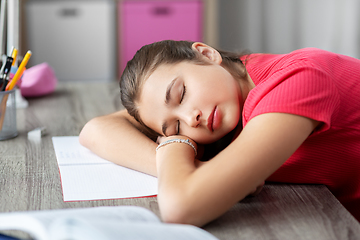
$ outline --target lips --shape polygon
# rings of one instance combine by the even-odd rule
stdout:
[[[208,121],[207,126],[210,131],[213,132],[221,127],[222,121],[222,114],[219,108],[216,106],[211,113],[208,119]]]
[[[214,115],[216,107],[215,107],[209,116],[207,122],[207,126],[210,131],[213,132],[213,123]]]

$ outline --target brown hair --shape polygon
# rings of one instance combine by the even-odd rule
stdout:
[[[120,79],[120,86],[121,100],[123,105],[127,110],[129,114],[148,129],[151,135],[156,134],[155,132],[145,126],[141,120],[136,104],[139,97],[142,85],[145,79],[162,64],[175,64],[184,61],[188,61],[197,64],[203,65],[208,63],[204,61],[200,54],[192,48],[193,42],[185,41],[180,41],[166,40],[164,41],[156,42],[142,47],[127,64]],[[221,65],[229,71],[233,75],[235,79],[243,79],[246,75],[246,70],[240,59],[241,55],[235,53],[218,50],[222,58],[222,61]]]

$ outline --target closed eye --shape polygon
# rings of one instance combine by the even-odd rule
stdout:
[[[186,87],[184,84],[183,89],[180,100],[180,104],[181,104],[183,100],[186,93]],[[180,121],[178,121],[177,126],[176,134],[179,135],[180,131]]]
[[[186,93],[186,87],[184,84],[182,93],[181,95],[180,102],[181,104],[183,100]]]
[[[180,133],[180,121],[178,121],[177,126],[176,135],[179,135]]]

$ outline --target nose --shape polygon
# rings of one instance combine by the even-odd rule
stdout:
[[[184,119],[185,123],[191,127],[198,127],[200,123],[202,114],[200,110],[193,110],[192,112],[185,114]]]

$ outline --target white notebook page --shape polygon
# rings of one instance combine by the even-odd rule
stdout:
[[[98,200],[103,199],[129,198],[149,196],[157,195],[157,178],[143,173],[120,166],[103,159],[99,157],[83,146],[79,144],[78,136],[63,136],[61,137],[53,137],[52,139],[59,168],[60,172],[64,201]]]

